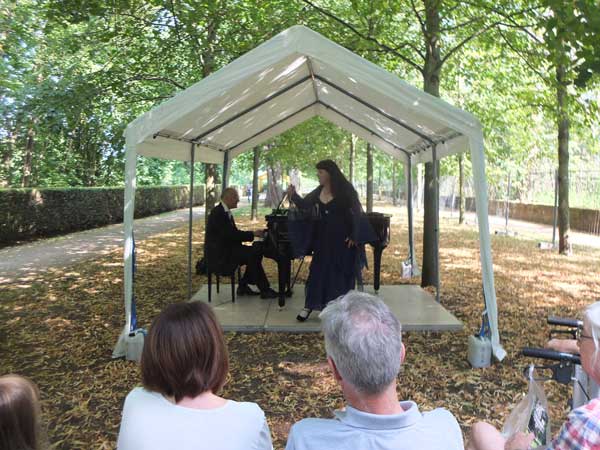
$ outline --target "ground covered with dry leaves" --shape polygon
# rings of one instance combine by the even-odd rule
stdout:
[[[508,358],[487,369],[471,370],[466,360],[468,335],[478,329],[483,304],[479,262],[479,244],[476,229],[446,219],[441,222],[441,261],[442,303],[466,325],[461,333],[405,333],[408,356],[399,380],[399,397],[414,400],[425,410],[443,405],[456,415],[466,433],[473,422],[484,417],[500,427],[514,402],[527,390],[522,371],[529,361],[518,354],[523,345],[542,345],[549,330],[543,319],[549,314],[575,316],[586,305],[600,298],[600,251],[576,247],[571,258],[538,250],[534,240],[493,236],[492,241],[501,336]],[[123,400],[128,392],[139,383],[138,367],[132,362],[111,359],[111,352],[123,323],[122,288],[122,254],[120,250],[65,270],[58,270],[1,288],[0,373],[20,373],[33,379],[41,387],[44,420],[53,448],[115,448]],[[326,367],[322,338],[317,334],[258,333],[254,334],[227,334],[232,370],[223,395],[232,399],[257,402],[266,412],[276,448],[284,448],[290,424],[306,416],[331,417],[333,410],[342,405],[342,398]],[[136,287],[140,325],[148,327],[152,319],[166,304],[186,299],[186,226],[139,242]],[[382,284],[403,283],[398,270],[407,253],[405,215],[397,213],[392,221],[392,242],[383,255]],[[565,418],[567,389],[551,382],[545,383],[554,428]],[[202,223],[195,224],[194,247],[199,255],[203,240]],[[242,214],[237,220],[240,227],[255,228]],[[275,264],[266,263],[271,280],[275,280]],[[420,228],[416,228],[418,255],[421,253]],[[194,275],[195,290],[206,280]]]

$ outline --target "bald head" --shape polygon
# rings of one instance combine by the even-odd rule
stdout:
[[[239,201],[239,197],[238,193],[236,189],[232,187],[227,187],[222,191],[221,196],[221,202],[225,204],[230,209],[236,208]]]

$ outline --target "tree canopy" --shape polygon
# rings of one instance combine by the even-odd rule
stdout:
[[[331,0],[264,0],[153,1],[7,0],[0,7],[0,186],[91,186],[123,184],[124,129],[129,121],[293,24],[302,23],[417,86],[421,86],[429,50],[423,38],[431,8],[437,8],[439,20],[436,46],[440,53],[439,96],[475,114],[484,123],[490,185],[499,190],[509,169],[525,190],[524,175],[543,166],[552,169],[557,165],[555,130],[556,117],[554,71],[558,58],[567,59],[572,168],[600,167],[599,59],[597,42],[600,16],[593,0],[532,2],[520,0],[501,8],[486,0],[455,1]],[[350,134],[317,117],[274,139],[260,158],[264,166],[277,162],[283,170],[296,169],[310,173],[317,159],[335,159],[345,171],[349,169]],[[179,162],[140,158],[138,177],[141,184],[175,184],[187,181],[189,169]],[[251,182],[252,154],[234,160],[232,181]],[[376,165],[382,166],[383,178],[391,178],[393,170],[391,159],[376,151]],[[355,171],[364,175],[364,144],[359,142]],[[443,163],[442,174],[458,174],[458,167],[454,159]],[[198,168],[200,181],[204,173]]]

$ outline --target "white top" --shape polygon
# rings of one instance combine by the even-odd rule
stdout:
[[[335,412],[335,419],[305,419],[293,425],[289,433],[286,450],[323,450],[327,449],[346,450],[358,449],[363,450],[464,450],[464,445],[460,427],[453,415],[447,410],[439,408],[429,412],[421,413],[413,401],[404,401],[399,403],[405,411],[394,415],[380,415],[367,413],[349,406],[343,411]]]
[[[215,409],[202,410],[179,406],[171,402],[162,395],[139,387],[130,392],[125,401],[117,446],[118,450],[165,450],[169,449],[184,450],[272,450],[271,436],[264,413],[256,403],[229,401],[223,406]]]

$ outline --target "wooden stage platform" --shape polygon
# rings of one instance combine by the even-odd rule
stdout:
[[[285,308],[279,308],[277,299],[264,300],[257,296],[236,296],[235,304],[231,302],[231,286],[223,279],[219,294],[216,293],[216,288],[213,284],[212,305],[222,326],[225,331],[255,332],[259,331],[292,332],[320,332],[320,322],[317,312],[313,312],[308,320],[302,323],[296,320],[296,315],[304,305],[304,285],[295,285],[293,297],[286,299]],[[436,302],[434,297],[417,285],[385,285],[380,288],[379,295],[397,316],[402,324],[403,331],[456,331],[462,329],[462,323],[442,306]],[[191,301],[203,301],[208,303],[208,286],[204,285],[193,297]],[[373,294],[373,286],[365,286],[365,291]]]

